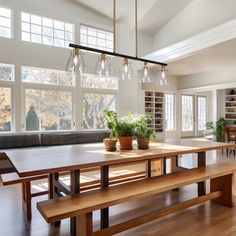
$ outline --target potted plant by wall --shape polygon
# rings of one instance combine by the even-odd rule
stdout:
[[[120,118],[117,123],[116,130],[120,145],[120,149],[123,150],[129,150],[133,149],[133,144],[132,146],[133,141],[134,131],[135,125],[134,124],[132,115],[130,113],[130,115]]]
[[[138,148],[141,149],[148,149],[149,147],[149,143],[151,138],[155,138],[155,131],[149,127],[148,128],[148,123],[150,119],[148,116],[144,115],[140,115],[137,119],[135,125],[135,135],[137,138]]]
[[[110,132],[109,138],[105,138],[103,141],[103,142],[105,146],[105,150],[110,151],[114,151],[116,150],[117,136],[116,128],[117,124],[117,116],[116,112],[113,111],[108,109],[106,109],[103,111],[103,115],[106,123],[107,128],[111,131]]]

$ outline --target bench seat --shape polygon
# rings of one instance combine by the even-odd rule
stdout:
[[[217,198],[217,201],[228,206],[232,206],[233,202],[232,197],[232,181],[229,181],[236,169],[236,164],[229,162],[221,162],[221,163],[199,168],[183,171],[162,176],[155,177],[120,185],[115,186],[105,189],[87,192],[72,196],[63,197],[58,199],[45,201],[37,203],[37,208],[48,223],[52,223],[63,219],[89,214],[93,211],[116,205],[122,203],[133,200],[141,199],[149,196],[178,188],[191,184],[200,182],[211,179],[211,194],[207,197],[203,197],[204,201],[210,199]],[[197,197],[195,204],[202,203]],[[227,176],[228,186],[226,185],[225,176]]]

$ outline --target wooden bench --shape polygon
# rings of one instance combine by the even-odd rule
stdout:
[[[22,203],[23,209],[26,215],[27,220],[31,220],[32,216],[32,212],[31,201],[33,197],[41,196],[42,195],[49,194],[49,191],[44,191],[33,193],[31,191],[31,181],[44,179],[48,178],[48,175],[43,175],[31,177],[24,178],[20,178],[16,172],[12,172],[14,173],[3,174],[1,175],[2,181],[4,186],[16,184],[19,184],[19,182],[22,186]]]
[[[221,163],[179,172],[157,177],[155,177],[128,183],[110,187],[106,189],[87,192],[72,196],[68,196],[57,199],[45,201],[37,203],[37,208],[48,223],[56,222],[67,218],[76,217],[76,224],[78,235],[90,235],[99,236],[112,235],[129,229],[178,211],[204,202],[208,200],[212,200],[221,204],[232,207],[233,205],[233,195],[232,191],[233,179],[233,174],[236,170],[236,163],[223,162]],[[210,193],[166,208],[157,212],[153,212],[130,220],[126,222],[93,232],[93,225],[92,212],[96,210],[102,209],[133,200],[142,199],[149,196],[182,187],[187,185],[204,181],[210,179]]]

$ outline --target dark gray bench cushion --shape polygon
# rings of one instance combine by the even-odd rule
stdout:
[[[78,132],[58,133],[45,133],[41,134],[41,145],[44,146],[63,145],[78,144],[83,143],[102,142],[104,138],[108,137],[109,135],[109,133],[105,131],[96,131],[92,132],[88,131],[89,132]]]
[[[74,132],[76,133],[49,133],[41,134],[41,145],[44,146],[62,145],[77,144],[78,144],[79,140],[78,133]]]
[[[91,132],[80,132],[79,135],[79,142],[80,144],[85,143],[102,142],[104,138],[110,137],[109,136],[109,132],[107,131],[95,131]]]
[[[13,134],[15,135],[8,134],[10,135],[5,134],[5,135],[0,136],[0,149],[20,148],[39,146],[40,146],[40,139],[38,134]]]

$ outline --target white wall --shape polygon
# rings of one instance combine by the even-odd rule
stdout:
[[[154,39],[154,47],[153,49],[157,50],[162,48],[173,44],[197,34],[203,31],[205,31],[211,28],[236,17],[236,7],[235,0],[229,0],[225,1],[219,0],[195,0],[185,8],[162,28],[160,31],[155,34]]]

